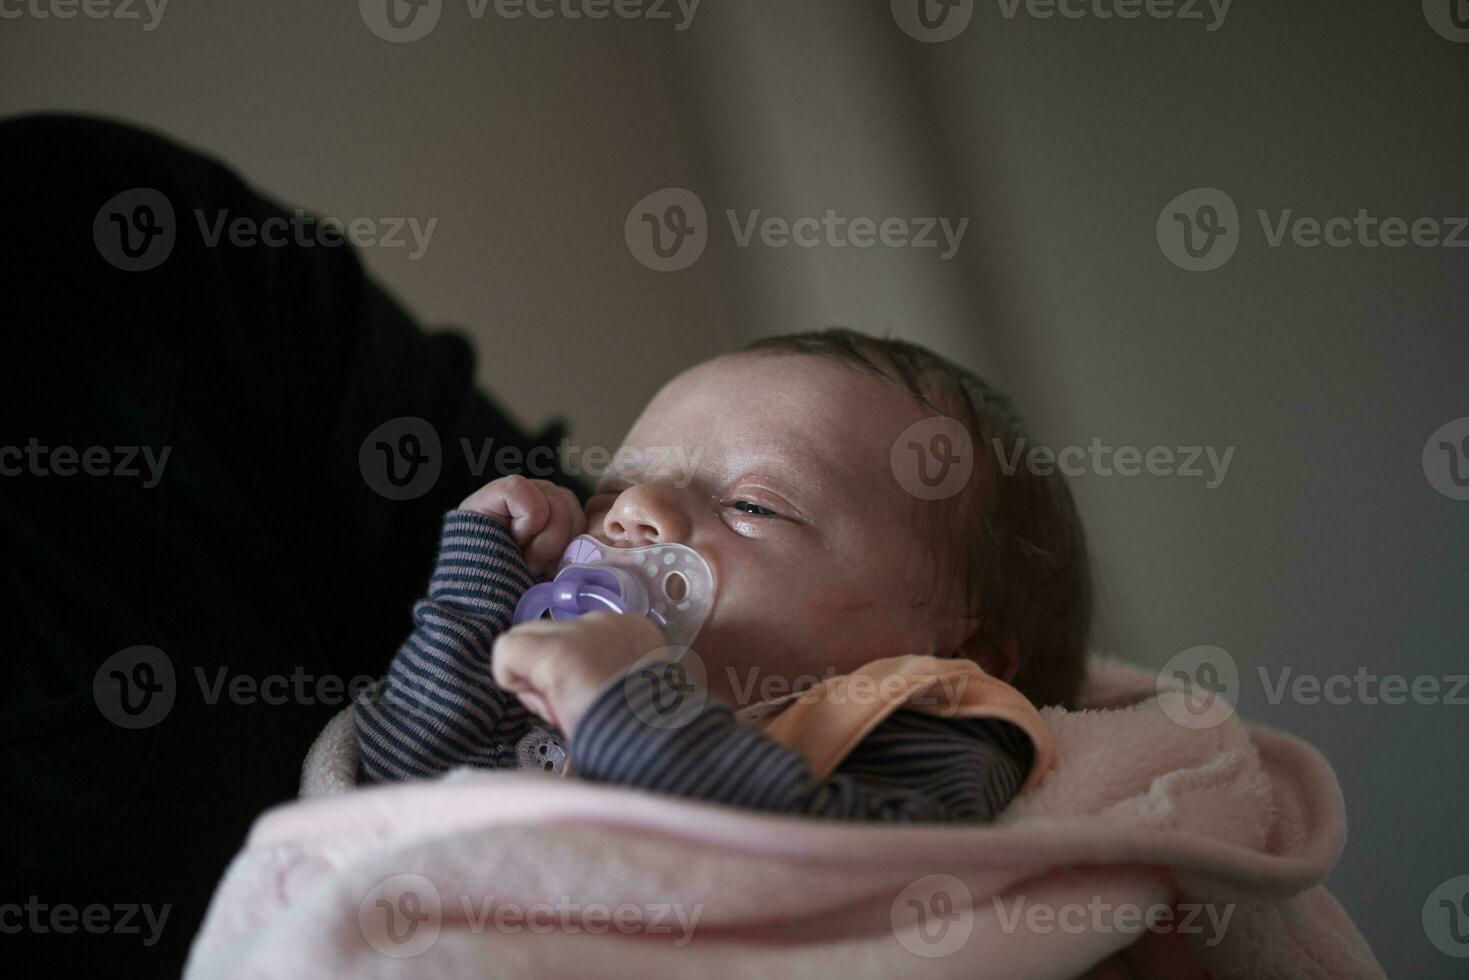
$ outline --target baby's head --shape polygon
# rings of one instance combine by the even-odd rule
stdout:
[[[1022,466],[1007,475],[998,464],[1025,435],[1010,400],[973,374],[917,345],[838,329],[769,339],[696,366],[675,378],[656,395],[628,434],[620,458],[664,462],[665,469],[608,472],[587,507],[589,533],[627,548],[666,540],[690,545],[709,561],[718,585],[714,608],[693,646],[706,667],[711,692],[740,707],[810,678],[848,672],[872,660],[907,654],[970,658],[1039,704],[1068,703],[1081,682],[1092,601],[1091,579],[1082,528],[1068,489],[1060,475],[1037,475]],[[975,452],[969,485],[946,499],[922,500],[900,485],[889,459],[894,442],[913,423],[940,415],[958,420],[968,429]],[[687,461],[687,469],[665,465],[671,460]]]

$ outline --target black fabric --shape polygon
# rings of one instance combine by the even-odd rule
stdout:
[[[0,255],[4,278],[0,447],[148,447],[171,452],[157,487],[127,476],[40,475],[34,465],[0,478],[0,758],[5,813],[0,904],[109,905],[172,906],[159,943],[146,948],[142,934],[59,932],[0,914],[6,950],[18,952],[26,975],[176,976],[213,887],[259,812],[294,795],[303,751],[347,696],[288,695],[284,704],[208,702],[219,677],[338,679],[380,674],[410,627],[410,607],[430,574],[440,516],[496,472],[473,473],[459,444],[531,447],[557,437],[529,440],[473,384],[472,353],[457,335],[425,333],[368,278],[350,248],[207,245],[193,227],[195,209],[256,220],[293,214],[257,196],[225,167],[151,134],[93,119],[39,116],[0,122],[0,170],[8,190]],[[404,415],[425,418],[441,437],[443,471],[430,491],[396,502],[375,491],[359,470],[359,448],[377,425]],[[106,259],[92,231],[100,208],[120,192],[139,187],[160,191],[173,207],[178,234],[171,252],[157,268],[124,272]],[[108,721],[92,691],[99,666],[116,652],[139,644],[162,649],[175,669],[174,703],[161,722],[134,731]]]

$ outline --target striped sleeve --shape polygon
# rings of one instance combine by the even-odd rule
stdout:
[[[817,779],[801,756],[754,728],[737,722],[728,706],[712,702],[687,711],[668,711],[681,695],[676,664],[646,664],[608,684],[577,725],[572,746],[572,766],[581,778],[638,787],[666,794],[770,812],[852,821],[907,822],[990,822],[1017,795],[1032,765],[1033,748],[1019,727],[999,720],[940,718],[909,710],[895,711],[852,752],[829,779]]]
[[[374,782],[433,777],[459,765],[502,767],[515,765],[515,743],[527,730],[530,716],[515,696],[496,687],[491,673],[491,646],[496,636],[509,628],[516,603],[533,581],[509,532],[495,519],[469,511],[452,511],[445,517],[437,561],[426,598],[414,604],[412,632],[394,657],[386,677],[359,698],[355,706],[357,737],[361,756],[360,781]]]

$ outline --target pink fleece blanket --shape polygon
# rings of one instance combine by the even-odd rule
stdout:
[[[1342,798],[1329,766],[1316,751],[1289,736],[1230,720],[1202,731],[1179,726],[1154,698],[1122,708],[1043,712],[1056,743],[1057,766],[988,827],[850,825],[769,816],[534,774],[460,770],[441,780],[358,790],[343,783],[353,761],[350,718],[334,721],[314,748],[303,776],[307,799],[264,813],[218,887],[186,967],[186,978],[460,977],[873,976],[1332,978],[1383,977],[1368,945],[1320,883],[1338,857],[1345,836]],[[1086,704],[1103,704],[1152,687],[1152,678],[1116,661],[1094,660]]]

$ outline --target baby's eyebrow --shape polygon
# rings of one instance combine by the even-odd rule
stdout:
[[[673,477],[691,480],[703,455],[703,450],[689,451],[680,446],[643,448],[623,446],[616,451],[597,481],[595,492],[608,492],[613,486],[628,485],[650,478]]]
[[[700,478],[732,480],[746,474],[762,472],[798,482],[800,486],[844,485],[859,479],[860,475],[854,466],[835,461],[813,444],[791,443],[778,447],[766,446],[744,452],[730,452],[728,447],[712,445],[680,446],[639,449],[632,455],[614,459],[596,482],[594,493],[613,492],[653,477],[659,478],[671,475],[691,483]],[[711,461],[705,457],[711,454],[716,458]]]
[[[790,480],[803,488],[850,485],[859,478],[854,468],[840,466],[823,453],[809,446],[791,446],[778,451],[753,454],[730,462],[731,478],[737,475],[734,471],[745,473],[767,472],[773,476]]]
[[[827,453],[816,447],[807,445],[799,445],[792,448],[789,454],[799,467],[806,470],[814,470],[834,479],[852,480],[858,476],[857,468],[851,460],[835,460]]]

